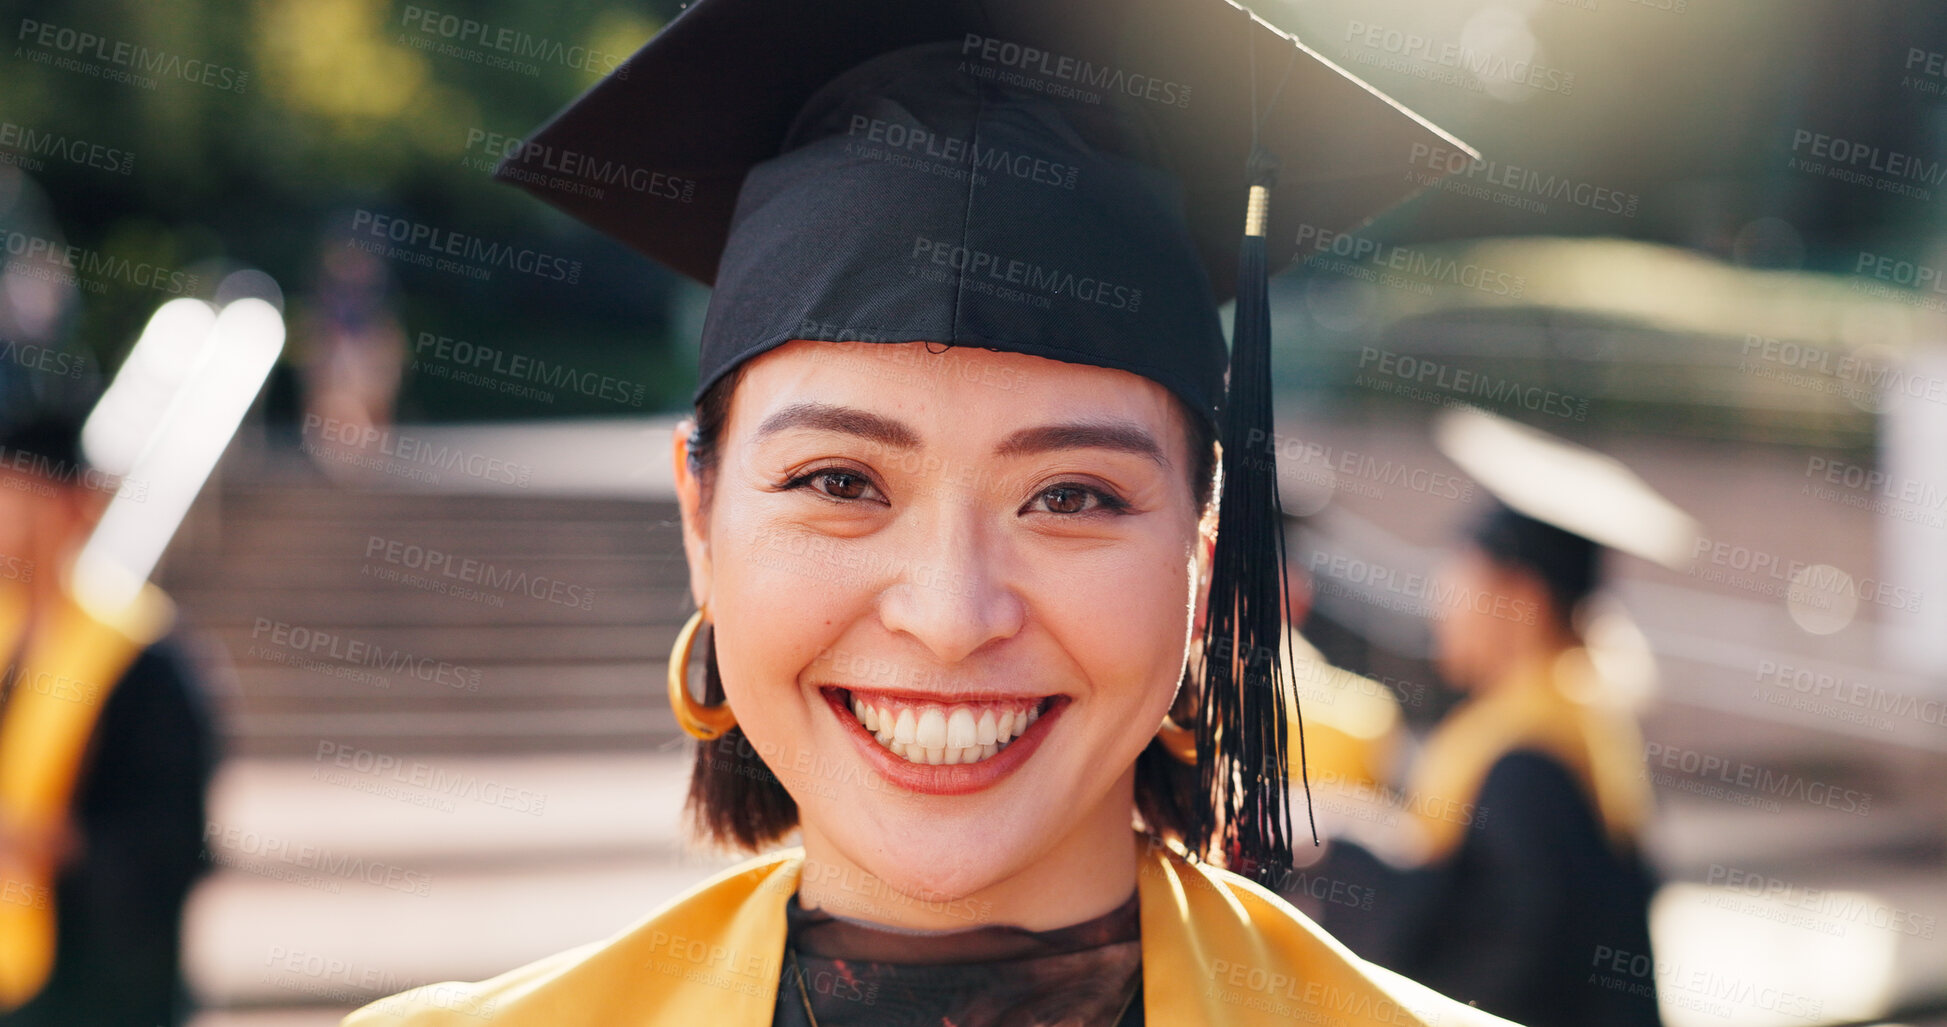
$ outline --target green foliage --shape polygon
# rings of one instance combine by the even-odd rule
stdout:
[[[491,182],[488,134],[516,137],[532,129],[625,58],[679,10],[674,2],[620,4],[587,0],[138,0],[43,0],[0,5],[8,46],[0,55],[0,122],[128,154],[127,173],[45,155],[24,166],[48,195],[59,238],[100,253],[200,273],[197,292],[208,293],[226,268],[259,266],[284,286],[294,332],[311,310],[321,253],[354,238],[347,228],[360,209],[584,262],[579,285],[533,280],[499,267],[486,283],[390,260],[395,313],[410,338],[426,331],[567,362],[647,385],[647,409],[683,400],[689,339],[669,339],[666,313],[672,277],[571,223],[519,191]],[[112,368],[164,293],[112,278],[81,290],[66,333]],[[409,376],[401,405],[406,416],[510,417],[619,412],[613,402],[578,402],[570,395],[545,403]],[[301,360],[305,341],[294,334],[286,362]]]

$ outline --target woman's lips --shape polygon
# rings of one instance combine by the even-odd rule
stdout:
[[[937,794],[957,794],[984,789],[1022,764],[1039,744],[1068,702],[1065,696],[952,700],[946,701],[936,697],[857,691],[827,685],[820,692],[869,762],[895,783],[914,791]]]

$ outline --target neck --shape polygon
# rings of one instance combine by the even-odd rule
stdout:
[[[1044,932],[1101,917],[1124,903],[1136,888],[1139,852],[1132,826],[1134,771],[1133,766],[1095,811],[1068,820],[1068,829],[1026,864],[988,884],[957,894],[944,894],[921,887],[924,875],[906,867],[880,867],[877,874],[853,859],[812,823],[801,825],[805,864],[798,891],[799,905],[878,925],[910,930],[945,931],[1003,924]]]
[[[1507,650],[1506,657],[1484,683],[1487,690],[1497,689],[1505,683],[1535,673],[1538,667],[1544,670],[1563,652],[1583,643],[1572,631],[1550,625],[1537,625],[1534,630],[1523,635]]]

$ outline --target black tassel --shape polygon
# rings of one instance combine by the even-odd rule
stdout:
[[[1229,869],[1271,883],[1289,869],[1293,852],[1288,800],[1287,689],[1282,646],[1289,623],[1285,587],[1284,521],[1278,493],[1273,424],[1267,260],[1264,235],[1269,189],[1275,180],[1275,160],[1261,148],[1251,154],[1251,202],[1241,248],[1228,386],[1221,431],[1223,473],[1218,528],[1202,654],[1202,706],[1197,728],[1200,784],[1206,796],[1200,841],[1207,852],[1214,837]]]

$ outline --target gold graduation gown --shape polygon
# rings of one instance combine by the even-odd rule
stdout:
[[[1446,857],[1461,844],[1470,820],[1454,810],[1471,810],[1491,770],[1502,757],[1519,750],[1537,751],[1558,760],[1579,782],[1612,844],[1626,852],[1647,822],[1652,805],[1649,787],[1641,772],[1642,740],[1634,719],[1609,696],[1600,674],[1583,647],[1572,647],[1514,669],[1497,688],[1461,703],[1432,733],[1408,786],[1417,818],[1426,833],[1429,861]]]
[[[497,1027],[579,1027],[583,1025],[711,1025],[715,1027],[767,1027],[772,1023],[786,940],[786,907],[797,891],[803,851],[790,849],[753,859],[706,881],[613,938],[564,952],[477,984],[438,983],[378,1001],[348,1016],[344,1027],[455,1027],[490,1022]],[[1485,1027],[1506,1022],[1458,1003],[1355,956],[1275,895],[1237,875],[1194,863],[1140,837],[1139,899],[1145,1020],[1155,1027],[1253,1027],[1297,1021],[1359,1027]]]
[[[119,611],[89,611],[64,592],[22,649],[20,673],[0,717],[0,819],[27,836],[57,836],[68,824],[70,805],[97,722],[110,694],[143,649],[166,633],[174,620],[174,605],[154,586],[145,585],[134,601]],[[58,868],[42,854],[31,854],[14,861],[0,859],[0,1012],[17,1007],[42,990],[53,968],[56,926],[53,885]],[[0,588],[0,660],[6,659],[20,639],[28,610],[25,587]]]
[[[1288,633],[1282,660],[1296,687],[1288,694],[1287,721],[1292,726],[1288,759],[1293,768],[1303,763],[1313,784],[1351,786],[1376,784],[1387,780],[1405,733],[1399,703],[1384,684],[1330,664],[1322,653],[1295,632]],[[1303,742],[1296,728],[1302,710]]]

